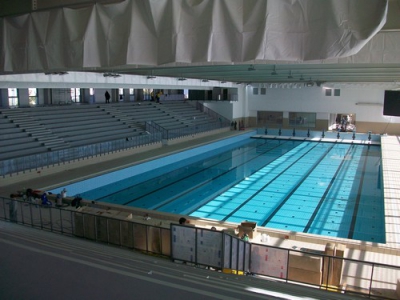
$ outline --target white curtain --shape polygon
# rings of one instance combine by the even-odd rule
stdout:
[[[386,20],[388,1],[381,0],[184,0],[127,0],[114,4],[93,4],[74,9],[68,8],[55,9],[0,19],[1,41],[0,72],[40,72],[48,70],[94,70],[98,68],[122,68],[129,66],[227,63],[238,63],[252,61],[296,61],[301,62],[346,57],[356,54],[383,26]]]

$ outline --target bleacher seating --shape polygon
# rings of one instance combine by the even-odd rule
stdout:
[[[161,104],[153,102],[135,103],[115,103],[96,105],[78,105],[37,107],[0,110],[0,128],[1,132],[0,141],[0,160],[2,160],[34,154],[117,140],[126,139],[145,134],[146,122],[151,121],[166,130],[184,128],[208,123],[213,120],[207,115],[197,110],[191,105],[182,101],[167,101]]]
[[[39,142],[21,127],[20,127],[10,119],[6,118],[6,114],[0,113],[0,129],[1,133],[0,138],[0,159],[3,160],[11,158],[18,156],[23,156],[32,153],[32,154],[36,153],[45,152],[46,148],[42,146]]]

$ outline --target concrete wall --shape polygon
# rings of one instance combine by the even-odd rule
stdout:
[[[383,116],[384,89],[377,87],[354,87],[340,88],[340,96],[325,96],[325,92],[324,88],[315,86],[307,88],[296,89],[268,88],[265,95],[253,95],[253,88],[248,86],[246,89],[247,98],[242,99],[247,102],[248,114],[252,119],[257,118],[257,111],[280,111],[284,112],[284,119],[287,112],[304,112],[317,113],[316,129],[321,130],[328,126],[330,114],[343,113],[351,113],[355,115],[357,132],[365,132],[370,131],[381,134],[385,133],[393,135],[400,135],[400,117]],[[255,124],[254,119],[250,123]]]

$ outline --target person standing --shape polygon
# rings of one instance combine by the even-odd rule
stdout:
[[[17,218],[18,210],[18,201],[16,200],[16,196],[13,194],[10,195],[11,201],[10,199],[9,205],[10,221],[13,222],[17,223],[18,221],[18,216]]]
[[[62,188],[64,189],[61,191],[61,198],[64,199],[67,197],[67,192],[66,188]]]
[[[105,97],[106,103],[110,103],[110,95],[108,91],[105,92]]]

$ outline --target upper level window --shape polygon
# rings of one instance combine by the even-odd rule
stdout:
[[[71,101],[77,103],[81,102],[80,101],[80,89],[78,88],[71,88]]]
[[[29,100],[29,105],[32,106],[36,106],[38,104],[38,100],[37,89],[35,88],[28,88]]]
[[[11,107],[15,107],[19,105],[18,93],[18,89],[16,88],[8,88],[8,98],[9,106]]]
[[[143,94],[144,100],[152,100],[152,97],[151,96],[153,92],[153,89],[143,89]]]

